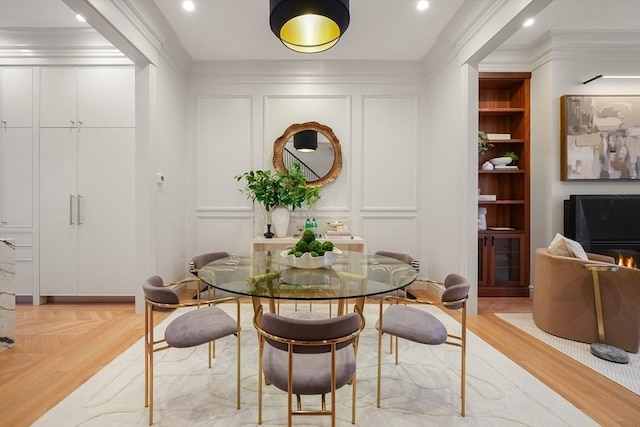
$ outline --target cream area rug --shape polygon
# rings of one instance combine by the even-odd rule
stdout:
[[[400,364],[396,366],[388,350],[388,337],[384,340],[382,396],[381,408],[376,407],[377,335],[374,325],[378,317],[378,304],[365,306],[367,325],[361,336],[357,360],[357,403],[356,424],[362,426],[582,426],[596,426],[595,422],[552,390],[472,333],[468,332],[466,417],[460,416],[460,350],[447,345],[427,346],[400,341]],[[216,346],[217,355],[210,370],[207,366],[206,345],[191,349],[170,349],[156,353],[154,426],[257,426],[257,335],[252,324],[252,305],[243,303],[241,340],[242,346],[242,407],[237,411],[235,403],[235,337],[218,340]],[[142,338],[37,421],[34,426],[147,426],[147,410],[144,406],[144,369],[143,342]],[[286,426],[286,393],[267,385],[263,390],[263,426]],[[339,390],[337,396],[337,426],[350,426],[351,386],[347,385]],[[281,304],[281,314],[318,316],[326,305],[314,304],[312,314],[308,313],[308,305],[297,307],[307,311],[294,313],[292,304]],[[295,426],[330,426],[329,417],[294,417]],[[459,323],[435,307],[428,310],[435,315],[455,334],[459,330]],[[316,396],[302,396],[303,407],[310,409],[319,405],[320,398]],[[177,312],[156,328],[161,333],[169,321],[181,312]],[[225,303],[224,308],[233,315],[234,307]]]
[[[497,316],[527,333],[606,377],[632,391],[640,395],[640,353],[628,353],[630,362],[627,364],[619,364],[606,361],[596,357],[591,354],[589,344],[561,338],[545,332],[540,329],[536,326],[531,313],[499,313]]]

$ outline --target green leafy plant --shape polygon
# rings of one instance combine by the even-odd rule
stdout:
[[[490,143],[488,137],[486,133],[482,131],[478,131],[478,152],[481,154],[485,152],[491,147],[494,145]]]
[[[514,152],[510,151],[508,152],[506,152],[501,156],[505,157],[509,157],[512,159],[511,164],[515,164],[519,159],[519,158]]]
[[[300,208],[304,205],[312,207],[316,204],[320,197],[320,187],[316,186],[308,186],[300,165],[297,161],[286,173],[279,173],[268,170],[264,170],[250,171],[234,177],[237,181],[246,180],[246,185],[240,191],[253,201],[257,201],[262,204],[268,213],[273,207],[281,205],[293,210]]]

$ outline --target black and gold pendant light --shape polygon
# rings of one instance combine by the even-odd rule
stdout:
[[[316,150],[318,145],[318,138],[316,130],[302,130],[294,135],[294,147],[297,151],[304,152],[312,152]]]
[[[300,53],[316,53],[324,51],[335,45],[348,28],[350,20],[349,7],[349,0],[270,0],[270,26],[272,31],[286,47]]]

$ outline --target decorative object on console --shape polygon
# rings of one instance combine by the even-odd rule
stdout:
[[[268,214],[271,210],[271,219],[279,221],[273,224],[276,237],[285,237],[288,231],[289,219],[289,209],[294,210],[303,206],[314,206],[320,198],[320,187],[308,185],[299,164],[294,163],[291,169],[275,173],[269,170],[250,171],[234,177],[237,181],[246,180],[246,186],[239,190],[251,200],[260,202]],[[277,216],[283,212],[277,212],[276,206],[283,206],[286,210],[285,215]]]
[[[335,45],[347,29],[350,21],[349,0],[270,0],[270,26],[272,31],[287,48],[302,53],[318,53],[327,50]]]
[[[265,237],[268,238],[272,238],[274,237],[274,233],[271,230],[271,225],[273,224],[266,224],[267,230],[264,234]]]
[[[637,144],[637,125],[640,121],[640,95],[563,95],[561,99],[561,180],[640,180],[640,153],[634,148]]]

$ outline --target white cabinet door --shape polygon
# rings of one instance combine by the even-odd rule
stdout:
[[[33,73],[31,68],[6,68],[1,70],[0,83],[1,81],[0,98],[0,114],[3,127],[33,127]]]
[[[133,67],[119,68],[91,68],[41,68],[40,109],[40,127],[135,127],[135,71]]]
[[[103,129],[81,128],[78,134],[78,196],[80,197],[78,235],[78,295],[133,295],[134,253],[134,163],[135,129],[129,128]]]
[[[79,69],[78,80],[78,120],[82,123],[81,127],[135,127],[135,70],[131,67],[126,68],[87,68]]]
[[[40,295],[133,295],[134,253],[134,164],[135,128],[96,128],[62,129],[48,128],[40,131],[40,150],[41,158],[40,183]]]
[[[77,131],[73,129],[51,129],[40,129],[40,239],[39,243],[40,263],[40,294],[45,295],[77,295],[77,189],[76,185],[77,171]]]
[[[78,70],[75,68],[42,68],[40,71],[40,127],[76,127],[78,119],[77,103],[78,93]]]
[[[33,223],[32,217],[33,205],[33,169],[32,128],[2,128],[0,132],[0,224],[4,227],[32,227]]]

